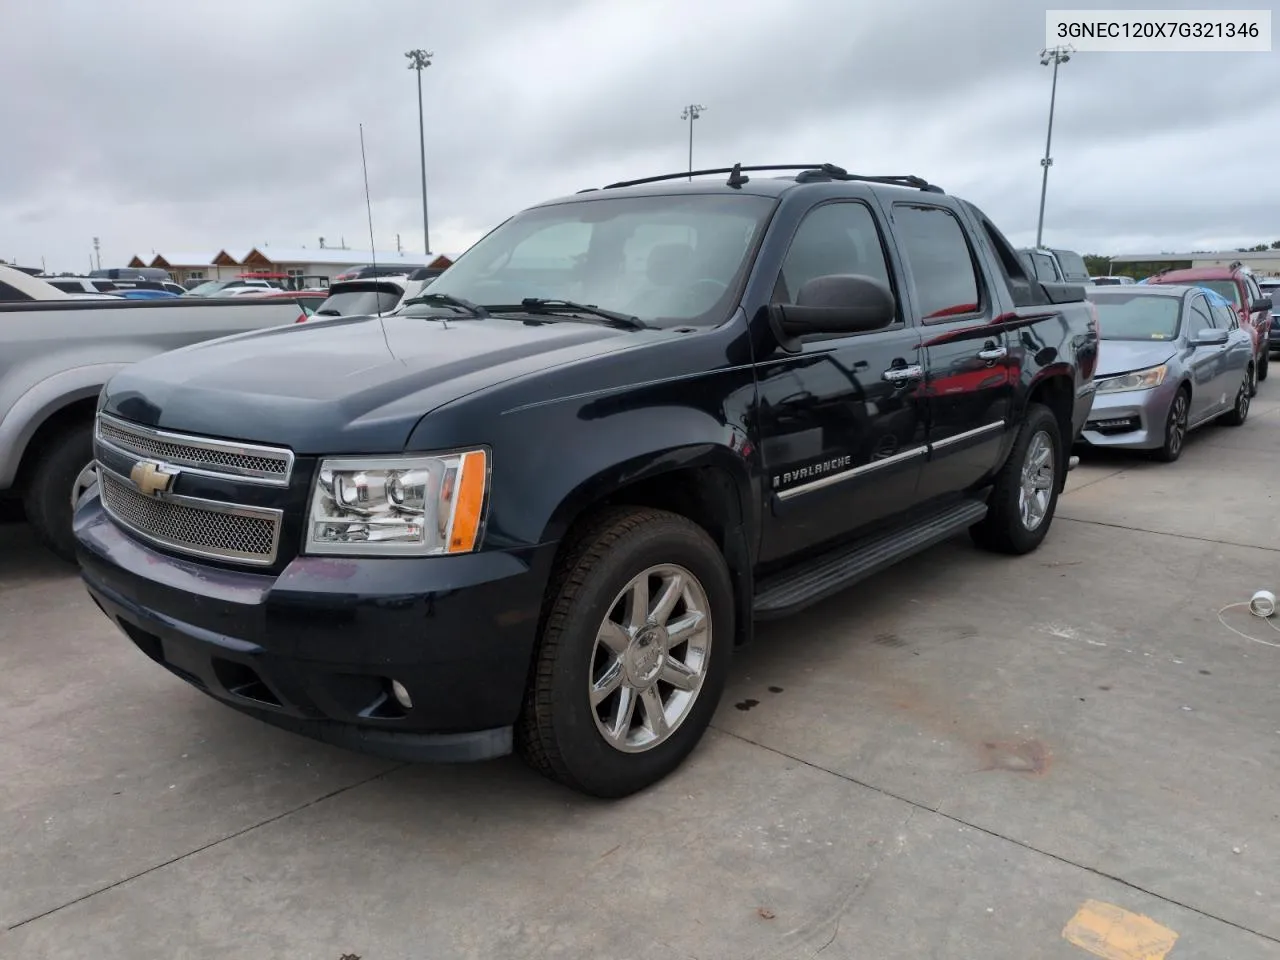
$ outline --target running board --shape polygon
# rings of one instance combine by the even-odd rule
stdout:
[[[788,615],[828,597],[913,555],[951,538],[983,519],[989,510],[985,501],[965,500],[935,513],[907,527],[868,537],[824,554],[765,579],[757,585],[753,609],[755,619],[771,619]]]

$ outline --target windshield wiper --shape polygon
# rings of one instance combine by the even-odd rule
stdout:
[[[492,313],[510,312],[524,312],[541,315],[566,314],[576,314],[606,321],[611,325],[623,329],[648,329],[649,325],[645,323],[637,317],[587,304],[562,299],[530,297],[523,299],[519,305],[490,305],[485,308]]]
[[[484,307],[462,298],[445,293],[436,292],[434,293],[426,293],[406,300],[401,306],[407,306],[420,304],[446,306],[459,308],[467,311],[475,318],[484,318],[489,316],[488,310]]]

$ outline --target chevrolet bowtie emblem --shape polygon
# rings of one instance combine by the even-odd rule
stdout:
[[[156,462],[148,460],[144,460],[137,463],[130,472],[130,479],[143,495],[153,497],[167,491],[177,475],[177,471]]]

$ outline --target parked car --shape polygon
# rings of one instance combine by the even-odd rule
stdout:
[[[332,283],[361,279],[367,279],[391,276],[404,276],[417,269],[426,269],[424,265],[398,262],[373,265],[369,264],[352,267],[333,277]]]
[[[181,296],[169,290],[144,288],[117,288],[113,295],[126,299],[135,300],[169,299]]]
[[[66,293],[87,294],[99,294],[112,292],[117,289],[116,284],[110,280],[76,277],[42,276],[38,277],[53,287]]]
[[[1042,282],[1091,285],[1092,281],[1082,257],[1074,251],[1045,248],[1024,248],[1021,252],[1032,266],[1035,276]]]
[[[379,315],[392,312],[405,299],[408,283],[404,276],[384,276],[373,278],[334,282],[329,289],[327,298],[316,308],[313,315],[317,318],[366,315]]]
[[[150,658],[213,697],[262,720],[324,740],[400,759],[478,760],[518,749],[538,771],[591,795],[620,797],[660,780],[696,746],[717,707],[734,647],[751,639],[753,619],[787,615],[959,533],[1010,555],[1034,551],[1047,534],[1091,402],[1097,314],[1078,286],[1039,283],[1025,273],[1015,249],[979,209],[915,177],[865,178],[825,165],[785,178],[736,166],[717,180],[686,181],[685,172],[576,194],[517,213],[472,247],[402,313],[296,325],[181,350],[121,370],[104,389],[97,422],[98,482],[82,497],[75,521],[83,578],[96,602]]]
[[[1238,315],[1241,327],[1249,333],[1253,343],[1258,382],[1267,380],[1270,354],[1269,339],[1272,304],[1262,295],[1251,272],[1238,261],[1226,266],[1210,266],[1166,271],[1147,278],[1144,283],[1148,285],[1171,284],[1179,285],[1192,284],[1212,290],[1229,301]]]
[[[161,268],[151,267],[122,267],[120,268],[105,268],[92,270],[89,274],[90,279],[131,280],[171,281],[172,278],[168,271]]]
[[[1188,432],[1213,421],[1237,427],[1246,421],[1253,393],[1256,368],[1251,338],[1228,301],[1207,288],[1169,284],[1094,288],[1087,294],[1098,310],[1102,341],[1095,378],[1096,394],[1082,438],[1083,445],[1148,451],[1160,461],[1171,462],[1180,458]]]
[[[0,304],[0,497],[23,500],[27,518],[41,541],[63,559],[74,560],[71,520],[72,498],[83,487],[93,455],[91,435],[97,398],[105,381],[130,362],[204,340],[271,326],[292,324],[299,310],[291,303],[221,302],[164,295],[162,300],[127,300],[110,294],[68,295],[32,277],[25,277],[33,286]],[[20,281],[0,266],[0,301]]]
[[[1269,354],[1280,352],[1280,277],[1258,277],[1257,282],[1263,298],[1270,298],[1272,302],[1268,340],[1268,346]]]
[[[1098,286],[1134,284],[1135,280],[1132,277],[1120,275],[1102,275],[1089,278],[1093,284]]]
[[[260,298],[271,300],[282,299],[290,301],[296,304],[302,312],[297,321],[302,322],[314,314],[317,308],[322,305],[329,295],[327,290],[305,290],[303,291],[278,291],[262,294]]]
[[[235,278],[227,280],[210,280],[199,284],[186,291],[186,296],[193,297],[224,297],[228,295],[227,291],[243,289],[254,289],[263,290],[268,292],[280,289],[278,285],[274,285],[265,280]]]

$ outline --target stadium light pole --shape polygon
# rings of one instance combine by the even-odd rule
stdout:
[[[687,120],[689,125],[688,156],[689,179],[691,182],[693,165],[692,163],[693,145],[693,122],[708,108],[699,104],[690,104],[685,106],[681,115],[681,120]]]
[[[417,85],[420,137],[421,184],[422,194],[424,245],[424,257],[430,253],[428,218],[427,186],[425,164],[425,140],[422,91],[422,70],[431,65],[433,53],[420,49],[414,49],[403,54],[410,60],[408,68],[417,72]]]
[[[1068,45],[1042,49],[1040,56],[1041,66],[1048,66],[1051,62],[1053,67],[1049,115],[1045,154],[1041,161],[1042,171],[1042,182],[1036,240],[1036,248],[1041,247],[1048,173],[1053,161],[1050,154],[1053,120],[1056,97],[1056,84],[1059,64],[1069,61],[1071,53],[1075,52],[1073,47]]]

